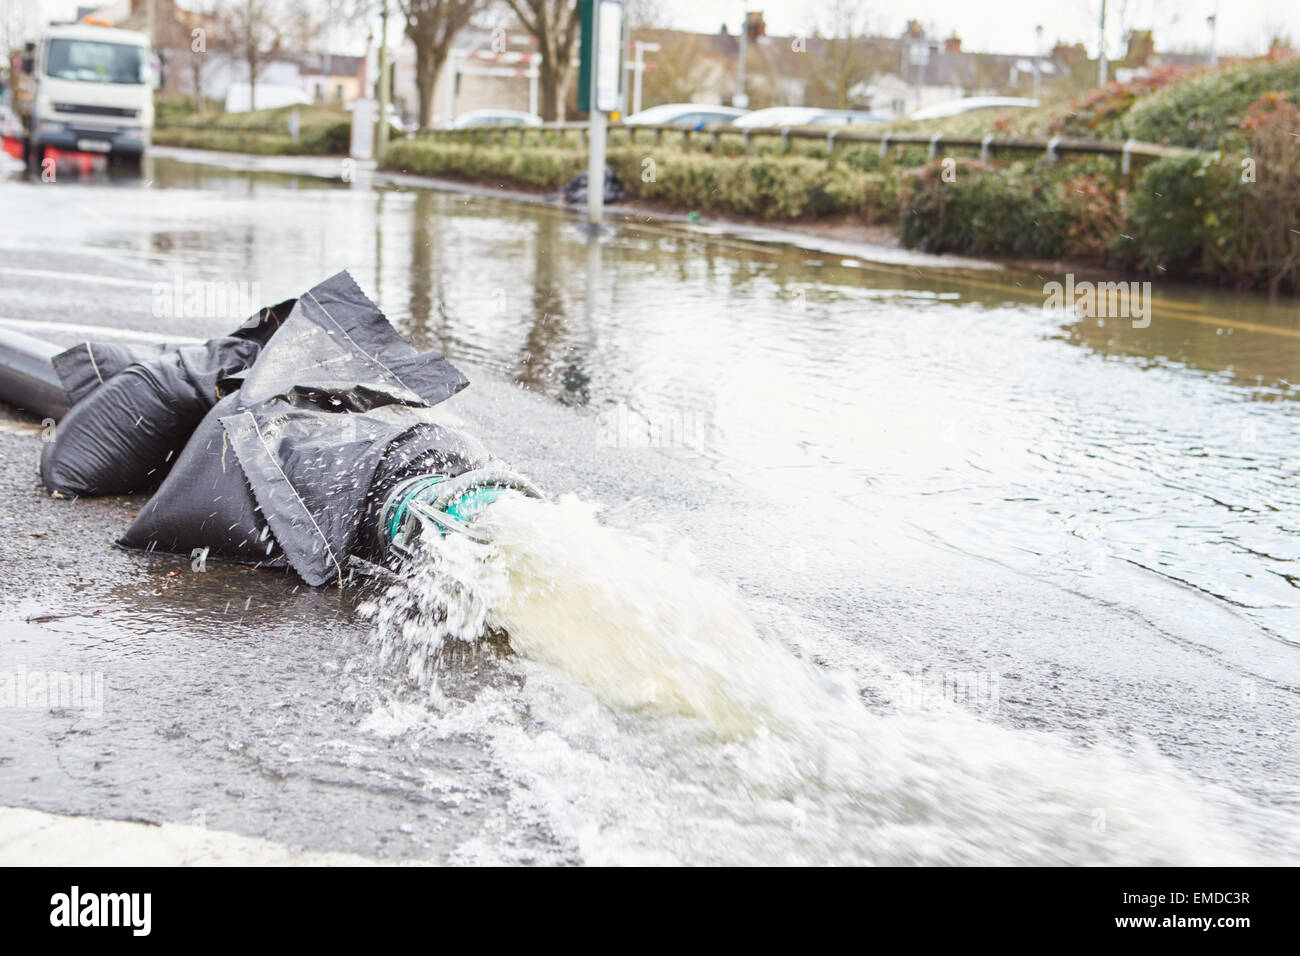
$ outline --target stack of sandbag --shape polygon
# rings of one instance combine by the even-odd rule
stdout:
[[[200,344],[143,346],[86,342],[52,357],[53,367],[74,405],[55,428],[53,441],[46,444],[40,463],[42,479],[49,492],[65,496],[122,494],[149,490],[158,485],[198,424],[241,373],[251,367],[262,348],[288,316],[296,299],[260,310],[233,333]]]

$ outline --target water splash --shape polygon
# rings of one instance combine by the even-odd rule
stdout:
[[[552,826],[580,846],[584,859],[713,862],[1029,863],[1244,864],[1266,839],[1297,845],[1292,834],[1244,837],[1223,821],[1242,807],[1239,799],[1186,781],[1149,747],[1127,755],[1077,748],[1044,734],[1007,729],[953,707],[895,705],[882,713],[865,705],[856,683],[800,660],[785,644],[762,637],[739,595],[648,540],[600,525],[593,507],[571,497],[550,503],[509,495],[478,519],[492,543],[484,546],[457,535],[435,543],[425,563],[371,607],[381,654],[438,696],[438,663],[451,647],[467,647],[493,628],[506,632],[529,684],[526,723],[493,692],[459,710],[451,722],[459,733],[472,723],[547,809]],[[573,717],[585,693],[615,717]],[[883,664],[874,689],[887,699],[891,672]]]

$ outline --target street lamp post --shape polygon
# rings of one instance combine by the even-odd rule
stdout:
[[[1033,96],[1036,101],[1040,99],[1040,89],[1041,69],[1040,62],[1042,54],[1042,48],[1043,26],[1038,24],[1035,28],[1035,52],[1033,76]]]
[[[918,39],[912,41],[909,48],[910,58],[915,68],[914,75],[915,94],[918,108],[923,107],[922,92],[924,84],[924,71],[930,57],[930,50],[929,45],[926,41]]]
[[[388,31],[388,0],[384,0],[381,9],[381,24],[380,47],[378,53],[379,77],[379,116],[376,127],[375,158],[378,165],[382,166],[385,160],[389,130],[387,113],[390,99],[390,76],[387,45]]]
[[[1101,0],[1101,8],[1099,26],[1099,86],[1104,86],[1108,79],[1108,64],[1106,54],[1106,0]]]
[[[747,4],[742,2],[742,16],[739,40],[739,51],[737,75],[737,88],[732,105],[743,110],[748,107],[748,97],[746,91],[746,69],[748,26],[748,17]]]
[[[1210,30],[1209,65],[1213,68],[1218,66],[1218,58],[1216,46],[1217,6],[1216,7],[1216,12],[1206,17],[1206,21]]]

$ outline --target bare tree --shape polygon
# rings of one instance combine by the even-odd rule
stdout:
[[[656,37],[661,49],[655,56],[656,69],[645,73],[645,100],[652,105],[677,102],[690,102],[708,85],[709,75],[708,61],[704,56],[707,50],[707,40],[702,35],[673,32],[667,32]]]
[[[0,11],[0,54],[3,58],[3,65],[7,71],[9,64],[9,55],[21,49],[25,41],[33,36],[40,21],[36,5],[32,0],[5,0]]]
[[[433,111],[433,96],[435,80],[447,57],[456,34],[466,25],[481,5],[480,0],[400,0],[401,8],[406,20],[405,33],[414,45],[416,57],[416,83],[419,101],[419,128],[424,131],[431,126]]]
[[[879,65],[879,59],[868,36],[866,17],[861,15],[862,5],[851,0],[831,0],[814,36],[821,46],[819,54],[806,57],[809,85],[809,99],[820,101],[815,104],[841,109],[850,109],[850,90],[873,77]]]
[[[669,19],[664,9],[663,0],[624,0],[624,16],[630,30],[652,29],[665,26]]]
[[[563,120],[570,76],[570,65],[576,41],[580,35],[581,27],[577,0],[506,0],[507,4],[519,19],[524,28],[536,38],[542,58],[540,69],[540,105],[543,119],[550,121]]]
[[[255,93],[257,80],[266,67],[282,50],[290,33],[300,34],[304,31],[297,28],[306,20],[307,11],[304,4],[289,5],[288,0],[224,0],[216,15],[224,41],[234,59],[243,62],[247,70],[250,95],[250,109],[256,106]]]
[[[159,14],[155,27],[157,44],[161,55],[165,56],[165,67],[170,77],[172,69],[180,70],[189,77],[192,98],[197,112],[204,113],[205,105],[203,92],[211,71],[219,65],[222,54],[228,52],[223,33],[209,9],[183,9],[170,0],[164,0],[159,6]]]

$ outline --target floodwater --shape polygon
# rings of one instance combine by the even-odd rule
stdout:
[[[112,782],[113,796],[53,796],[40,785],[0,777],[0,802],[63,812],[155,816],[179,823],[211,780],[239,797],[202,797],[215,826],[319,849],[467,862],[1235,862],[1297,859],[1297,705],[1300,699],[1300,310],[1254,298],[1153,282],[1149,324],[1045,310],[1043,285],[1063,276],[1010,270],[940,270],[628,220],[593,242],[562,209],[390,183],[355,185],[157,160],[151,184],[0,184],[7,213],[0,316],[25,331],[66,342],[92,334],[68,322],[200,337],[225,331],[242,317],[157,311],[157,282],[247,282],[257,302],[278,302],[345,266],[410,339],[467,367],[473,384],[447,412],[553,494],[604,506],[598,520],[575,501],[501,511],[502,562],[540,585],[502,611],[519,639],[439,650],[432,685],[395,666],[374,609],[425,594],[314,595],[281,577],[220,568],[197,576],[179,559],[85,558],[71,582],[7,598],[5,611],[30,620],[63,601],[78,645],[94,645],[93,603],[111,634],[152,634],[150,656],[192,690],[257,662],[267,675],[214,715],[189,697],[174,724],[200,726],[215,757],[187,759],[180,784],[159,769],[148,778],[168,799],[137,797],[131,771]],[[166,762],[165,706],[139,662],[108,656],[107,673],[126,672],[140,708],[106,730],[136,742],[140,761]],[[59,745],[19,737],[13,764],[52,762]],[[149,592],[146,580],[183,567],[185,594]],[[282,709],[291,677],[305,671],[303,717]],[[258,754],[248,767],[223,766],[221,735],[232,752]],[[58,649],[27,636],[36,659]],[[204,665],[184,658],[197,640]],[[373,839],[390,821],[400,836]]]

